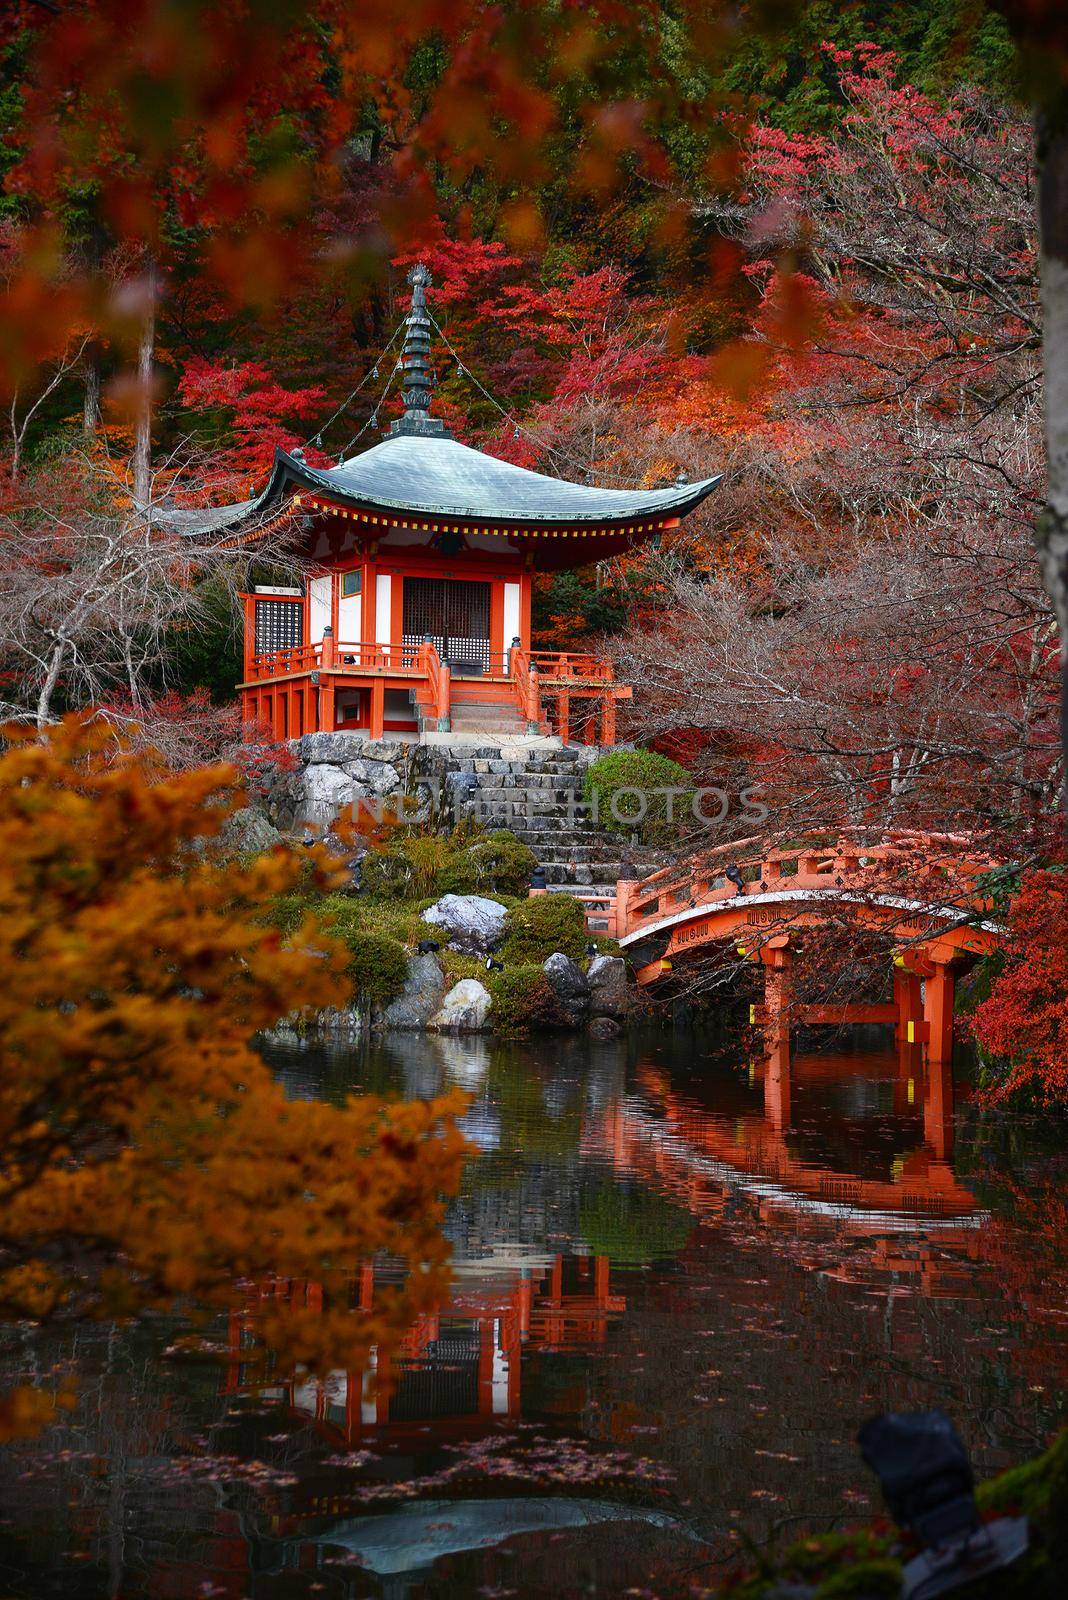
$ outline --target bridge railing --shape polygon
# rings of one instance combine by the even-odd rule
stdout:
[[[835,888],[861,891],[907,884],[911,898],[941,903],[958,897],[971,909],[983,909],[988,903],[974,883],[999,864],[964,838],[943,834],[926,835],[904,831],[873,841],[844,833],[830,842],[810,842],[756,851],[751,847],[761,842],[751,837],[711,849],[632,884],[618,884],[614,936],[621,937],[691,907],[729,901],[754,890],[769,894],[780,888]]]

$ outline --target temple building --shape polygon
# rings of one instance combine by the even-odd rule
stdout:
[[[268,484],[255,499],[207,511],[171,511],[166,521],[180,531],[244,548],[284,525],[288,544],[307,574],[303,588],[257,588],[245,597],[244,666],[240,691],[244,721],[252,737],[294,738],[306,732],[341,729],[443,741],[452,733],[492,737],[556,734],[565,742],[614,743],[616,703],[631,692],[615,681],[611,663],[583,653],[549,653],[530,648],[533,576],[594,563],[660,538],[709,495],[719,478],[645,491],[603,489],[530,471],[462,445],[432,413],[431,322],[424,297],[430,274],[419,265],[411,271],[412,296],[402,357],[404,413],[381,443],[325,471],[306,465],[300,452],[278,451]]]

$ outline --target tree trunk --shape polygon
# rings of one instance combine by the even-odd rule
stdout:
[[[90,352],[85,355],[83,366],[84,386],[83,393],[83,434],[87,441],[91,441],[96,436],[100,419],[100,370],[94,353]]]
[[[151,490],[151,449],[152,387],[155,323],[156,277],[155,264],[150,260],[147,271],[146,305],[138,353],[137,413],[133,468],[133,490],[135,503],[140,507],[148,506]]]
[[[38,696],[36,711],[36,724],[39,732],[52,720],[51,715],[52,698],[58,682],[60,671],[66,651],[66,639],[61,637],[55,642]]]
[[[1068,756],[1068,95],[1062,94],[1052,112],[1041,112],[1037,120],[1037,155],[1039,190],[1040,265],[1045,381],[1045,406],[1048,477],[1047,503],[1036,524],[1036,543],[1044,581],[1055,610],[1060,634],[1062,759]],[[1068,758],[1062,775],[1066,806],[1068,810]]]

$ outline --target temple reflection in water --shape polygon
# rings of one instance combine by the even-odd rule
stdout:
[[[858,1421],[873,1411],[948,1404],[983,1475],[1019,1459],[1053,1422],[1066,1364],[1062,1251],[1039,1178],[1055,1161],[1022,1125],[983,1124],[943,1066],[926,1072],[917,1047],[896,1048],[887,1032],[842,1034],[819,1053],[800,1048],[766,1064],[697,1033],[668,1033],[604,1043],[571,1037],[516,1043],[392,1037],[356,1051],[281,1040],[267,1052],[291,1095],[339,1098],[355,1089],[428,1097],[455,1083],[472,1095],[465,1131],[479,1150],[447,1215],[455,1268],[449,1298],[411,1328],[386,1369],[256,1387],[250,1362],[251,1317],[221,1326],[222,1366],[174,1365],[162,1357],[176,1330],[102,1330],[37,1358],[80,1366],[78,1409],[53,1429],[45,1451],[11,1448],[0,1462],[0,1490],[20,1515],[0,1531],[0,1559],[12,1597],[122,1596],[122,1600],[450,1599],[486,1591],[568,1600],[645,1588],[685,1596],[687,1568],[728,1557],[741,1534],[762,1541],[783,1516],[816,1527],[875,1507],[854,1442]],[[396,1268],[376,1260],[349,1287],[354,1316],[390,1284]],[[261,1290],[319,1304],[317,1285],[283,1281]]]

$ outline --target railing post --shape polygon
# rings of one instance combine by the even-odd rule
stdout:
[[[442,661],[438,681],[438,694],[437,713],[438,731],[447,732],[451,730],[451,669],[446,661]]]
[[[610,748],[614,746],[616,735],[616,702],[614,694],[608,689],[603,703],[601,748]]]
[[[540,679],[538,669],[535,663],[531,660],[528,675],[527,730],[530,734],[539,732],[542,719],[541,706]]]
[[[332,669],[336,663],[336,650],[332,627],[328,624],[324,629],[321,647],[320,665],[322,670],[327,671]]]

